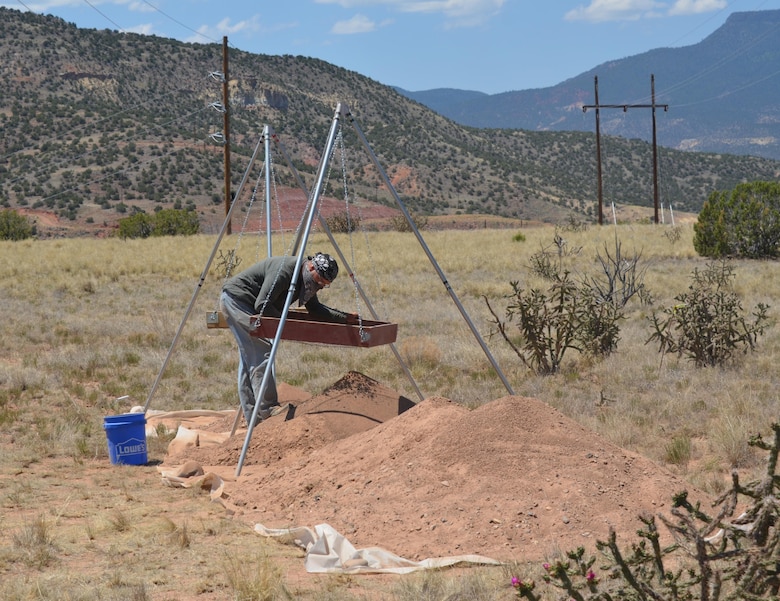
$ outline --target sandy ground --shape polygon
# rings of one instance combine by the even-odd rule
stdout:
[[[205,434],[199,446],[172,445],[160,469],[171,469],[191,461],[225,478],[224,499],[237,518],[275,528],[329,524],[359,548],[378,546],[410,560],[478,553],[501,561],[532,561],[545,559],[557,550],[567,551],[582,545],[590,549],[614,527],[620,540],[633,540],[642,512],[669,514],[672,495],[686,489],[693,500],[706,498],[672,473],[649,460],[611,444],[536,399],[509,395],[472,410],[438,396],[415,403],[360,373],[350,372],[321,394],[313,397],[298,389],[280,384],[280,399],[293,402],[295,411],[266,420],[254,428],[238,478],[236,469],[247,437],[242,421],[234,436],[212,443]],[[227,437],[235,420],[231,414],[197,427]]]

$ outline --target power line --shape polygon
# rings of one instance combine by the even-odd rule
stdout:
[[[88,0],[82,0],[99,14],[115,26],[119,31],[126,32],[126,30],[119,25],[96,7]]]
[[[215,43],[219,43],[219,41],[212,38],[206,35],[199,31],[195,30],[174,18],[161,10],[146,0],[141,1],[162,15],[183,28],[196,34],[197,35],[202,37]]]

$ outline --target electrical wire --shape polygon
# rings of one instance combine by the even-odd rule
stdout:
[[[140,0],[145,4],[163,16],[167,18],[181,27],[187,30],[212,42],[216,43],[220,43],[220,41],[213,39],[199,31],[195,30],[178,20],[169,15],[163,11],[146,0]]]

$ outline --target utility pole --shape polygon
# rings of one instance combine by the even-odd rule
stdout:
[[[229,80],[228,63],[228,39],[226,35],[223,38],[223,79],[222,86],[224,111],[223,116],[224,158],[224,189],[225,215],[228,215],[232,203],[231,192],[230,146],[230,128]],[[232,234],[230,222],[228,223],[227,234]]]
[[[663,107],[664,111],[668,110],[668,104],[660,105],[656,104],[655,99],[654,74],[651,74],[651,104],[600,104],[598,97],[598,77],[594,76],[595,84],[595,105],[582,105],[583,112],[590,108],[595,109],[596,119],[597,170],[598,184],[598,224],[603,225],[603,201],[601,155],[600,140],[600,128],[599,109],[604,108],[620,108],[625,112],[630,108],[652,108],[652,135],[653,157],[653,185],[654,207],[654,223],[659,224],[658,170],[657,158],[656,113],[656,107]]]

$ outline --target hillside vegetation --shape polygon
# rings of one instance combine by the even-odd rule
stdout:
[[[96,230],[109,229],[126,213],[183,207],[196,209],[203,221],[219,217],[224,203],[223,148],[213,135],[223,130],[222,97],[222,44],[188,44],[152,36],[80,29],[57,18],[0,8],[0,63],[4,84],[0,91],[0,207],[52,212],[61,219],[84,222]],[[251,197],[260,167],[247,168],[268,124],[310,189],[339,103],[351,110],[350,119],[340,120],[345,161],[330,168],[325,193],[343,199],[345,186],[351,201],[395,203],[347,120],[355,119],[404,202],[412,211],[433,215],[472,213],[556,222],[572,217],[592,218],[597,209],[595,135],[582,132],[536,132],[463,127],[398,94],[395,90],[361,75],[312,58],[253,54],[229,49],[231,176],[233,192],[246,175],[243,203]],[[691,153],[659,149],[661,201],[680,211],[697,212],[712,190],[730,189],[740,182],[776,178],[780,169],[777,161],[747,157]],[[651,145],[637,140],[606,138],[603,142],[605,203],[651,206],[653,201]],[[297,187],[294,175],[281,159],[274,164],[274,179],[281,186]]]

